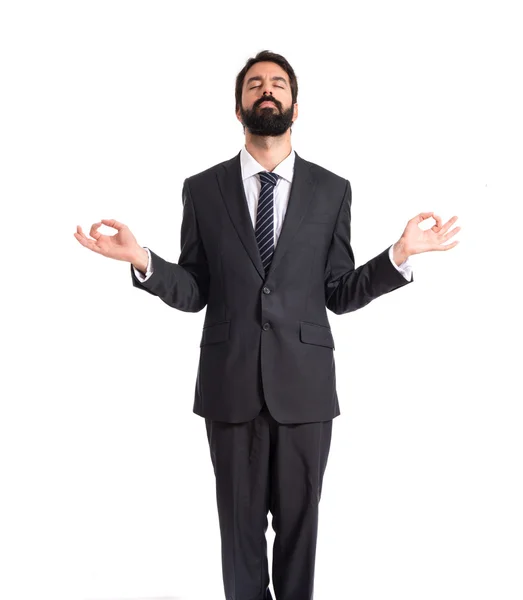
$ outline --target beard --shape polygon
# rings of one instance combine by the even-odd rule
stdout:
[[[267,136],[279,136],[284,134],[292,125],[292,119],[294,111],[292,105],[287,111],[282,111],[281,103],[275,99],[270,97],[268,98],[261,98],[253,105],[252,109],[245,110],[240,104],[240,112],[243,124],[249,131],[252,135]],[[274,107],[267,106],[259,108],[262,103],[267,101],[274,102]]]

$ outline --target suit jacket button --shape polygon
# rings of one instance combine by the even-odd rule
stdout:
[[[265,330],[271,329],[270,328],[270,323],[266,322],[268,323],[264,323],[263,328]]]
[[[264,287],[263,290],[264,293],[266,294],[270,294],[271,292],[271,291],[268,287]]]

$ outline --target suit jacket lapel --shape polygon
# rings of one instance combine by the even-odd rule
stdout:
[[[224,202],[232,222],[249,257],[262,278],[265,278],[264,268],[261,260],[249,211],[241,174],[240,151],[235,157],[224,163],[222,167],[217,174],[218,185]]]
[[[310,169],[310,165],[295,153],[295,161],[293,177],[287,209],[270,267],[268,272],[267,277],[276,269],[284,254],[288,250],[297,231],[311,203],[314,196],[315,180]]]
[[[310,169],[310,165],[295,153],[295,164],[288,205],[282,228],[268,273],[265,274],[258,247],[248,207],[241,175],[240,152],[224,164],[217,174],[218,185],[231,220],[240,238],[245,249],[262,280],[266,279],[278,265],[282,257],[288,249],[314,195],[315,181]]]

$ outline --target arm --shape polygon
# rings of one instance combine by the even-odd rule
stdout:
[[[344,314],[363,307],[379,296],[412,282],[413,277],[409,282],[391,261],[388,248],[361,266],[355,268],[354,254],[350,244],[351,198],[351,188],[348,180],[339,211],[325,267],[325,296],[327,308],[336,314]]]
[[[168,262],[148,248],[154,269],[149,277],[142,282],[138,279],[131,264],[131,273],[133,285],[159,297],[162,301],[172,307],[185,312],[198,312],[206,306],[208,300],[210,275],[206,255],[200,236],[194,205],[187,180],[185,180],[182,193],[183,207],[183,214],[181,228],[181,251],[178,263]]]

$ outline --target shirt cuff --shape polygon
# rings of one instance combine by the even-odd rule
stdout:
[[[402,263],[398,267],[393,259],[393,244],[389,249],[389,256],[390,260],[393,265],[408,281],[412,281],[412,266],[410,263],[408,258]]]
[[[148,280],[150,276],[151,276],[153,272],[152,263],[152,259],[150,251],[147,247],[143,248],[147,250],[148,256],[148,261],[145,275],[140,271],[133,266],[134,273],[137,279],[142,283]]]

